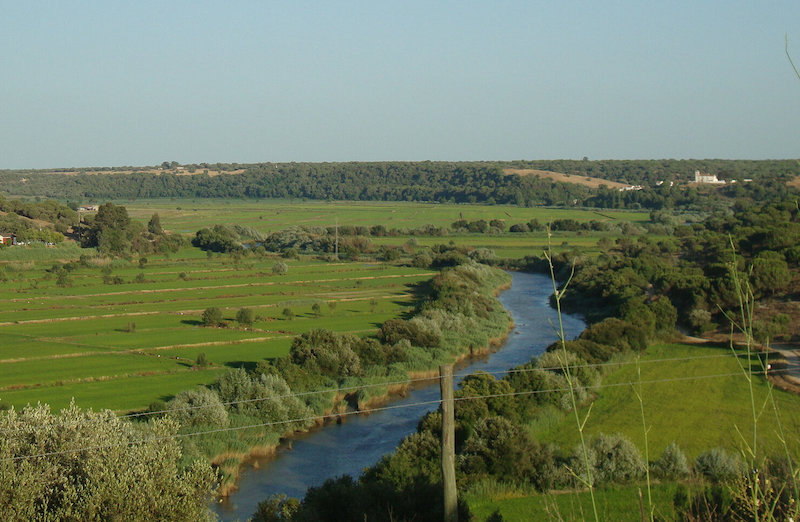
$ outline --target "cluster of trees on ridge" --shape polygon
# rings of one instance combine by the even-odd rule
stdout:
[[[122,256],[134,253],[141,256],[155,252],[175,252],[181,247],[188,243],[182,236],[165,233],[160,224],[160,216],[154,213],[146,226],[139,222],[131,220],[124,206],[116,205],[110,202],[100,205],[96,214],[88,217],[78,228],[78,233],[83,247],[96,247],[100,253],[116,256]]]
[[[665,160],[605,161],[484,162],[270,163],[239,165],[245,172],[211,177],[203,174],[187,176],[168,171],[156,173],[125,173],[61,175],[26,171],[0,171],[0,184],[12,193],[20,195],[102,200],[107,199],[182,197],[218,198],[304,198],[320,200],[365,200],[508,204],[523,206],[591,206],[609,208],[661,208],[718,206],[732,198],[756,199],[783,195],[792,191],[785,183],[800,173],[795,160],[744,161],[740,160]],[[507,175],[504,167],[551,169],[577,176],[589,176],[647,186],[645,190],[622,192],[609,188],[591,189],[580,184],[559,182],[534,176]],[[696,168],[723,176],[732,176],[753,179],[754,183],[730,185],[721,191],[706,191],[667,184],[655,186],[656,181],[689,181]]]
[[[64,240],[64,235],[70,227],[77,223],[78,215],[73,209],[55,200],[32,202],[6,198],[0,194],[0,233],[7,235],[14,235],[19,242],[27,242],[38,241],[48,243],[57,243]]]

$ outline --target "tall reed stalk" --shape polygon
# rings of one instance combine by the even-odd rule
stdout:
[[[574,274],[574,264],[572,265],[570,276],[559,291],[552,259],[551,234],[549,227],[547,231],[548,239],[548,246],[544,253],[549,266],[557,313],[558,323],[557,335],[560,343],[563,357],[562,366],[568,386],[572,409],[578,430],[586,474],[585,479],[573,470],[569,470],[574,477],[589,489],[594,517],[595,521],[600,522],[594,492],[594,482],[589,454],[584,434],[585,425],[589,418],[591,411],[591,405],[582,421],[579,414],[575,391],[575,381],[569,364],[562,315],[561,300]]]

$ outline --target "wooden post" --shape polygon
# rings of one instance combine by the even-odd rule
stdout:
[[[441,460],[443,476],[444,498],[444,522],[457,522],[458,518],[456,481],[455,476],[455,447],[454,424],[454,400],[453,365],[441,365],[439,369],[440,375],[440,384],[442,403],[442,456]]]

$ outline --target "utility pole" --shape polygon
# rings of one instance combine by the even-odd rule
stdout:
[[[454,424],[454,403],[453,364],[439,366],[442,404],[442,454],[441,461],[443,476],[444,498],[444,522],[458,522],[457,497],[455,470],[455,447]]]

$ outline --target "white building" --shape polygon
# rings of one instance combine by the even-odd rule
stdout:
[[[719,180],[716,175],[702,174],[699,170],[695,170],[695,183],[716,184],[724,184],[727,183],[723,180]]]

